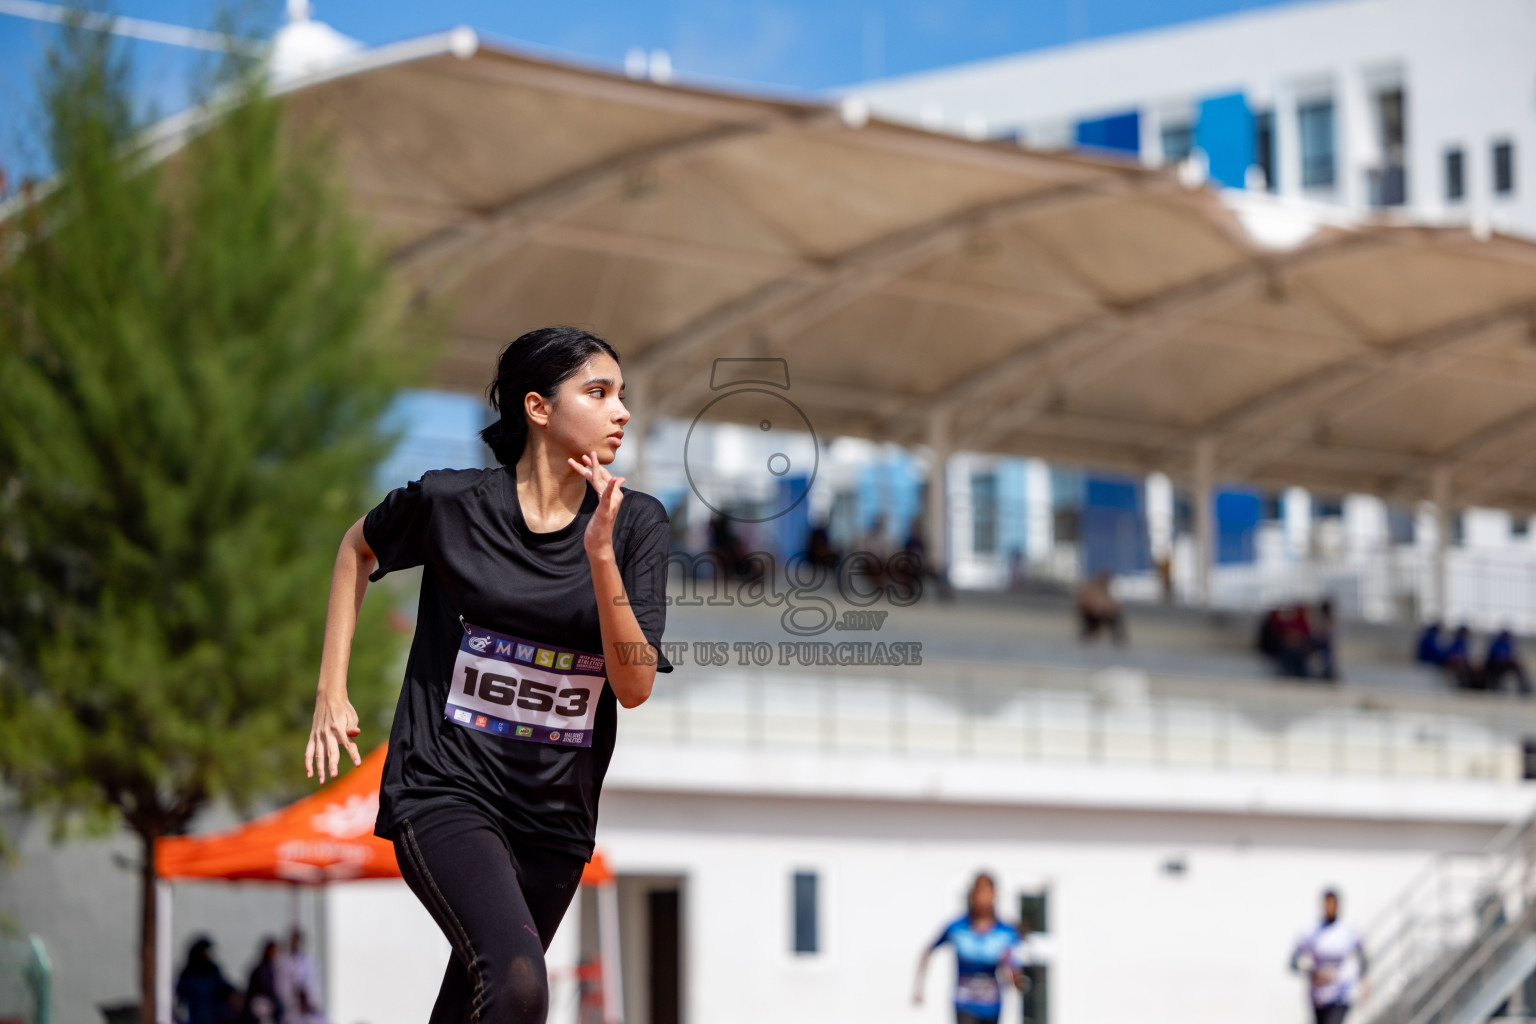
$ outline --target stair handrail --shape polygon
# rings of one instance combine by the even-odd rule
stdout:
[[[1444,970],[1457,969],[1454,961],[1442,965],[1441,971],[1425,971],[1419,962],[1406,965],[1402,962],[1420,949],[1419,942],[1425,917],[1418,909],[1443,897],[1461,881],[1451,876],[1454,865],[1471,862],[1478,877],[1466,905],[1448,910],[1442,906],[1429,919],[1437,931],[1427,950],[1428,959],[1443,955],[1455,948],[1455,940],[1445,941],[1445,934],[1486,898],[1496,897],[1508,905],[1510,895],[1504,882],[1512,867],[1524,868],[1522,883],[1529,884],[1531,839],[1536,833],[1536,808],[1529,814],[1504,826],[1475,854],[1437,853],[1404,885],[1398,896],[1387,904],[1368,924],[1364,946],[1370,959],[1372,983],[1361,1011],[1372,1022],[1389,1006],[1401,1010],[1404,1003],[1414,1004],[1428,992],[1439,991]],[[1493,936],[1472,931],[1469,942],[1486,944]],[[1479,950],[1473,954],[1480,964],[1492,952]],[[1428,900],[1421,895],[1426,891],[1433,891]],[[1403,974],[1408,980],[1395,985]]]

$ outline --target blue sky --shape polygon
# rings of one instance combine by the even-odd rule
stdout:
[[[316,17],[368,44],[389,42],[467,24],[491,38],[618,65],[631,47],[668,49],[678,74],[811,93],[871,78],[912,72],[1296,0],[738,0],[674,0],[656,3],[593,0],[571,3],[511,3],[504,0],[440,0],[428,4],[383,0],[314,0]],[[13,172],[38,168],[33,84],[52,28],[0,14],[0,161]],[[186,103],[187,83],[195,59],[186,52],[158,44],[132,43],[142,94],[164,114]],[[116,0],[111,9],[119,14],[198,27],[210,27],[216,5],[206,0]],[[257,0],[257,22],[270,30],[280,19],[281,4]]]

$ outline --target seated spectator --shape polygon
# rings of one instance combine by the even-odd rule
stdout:
[[[1489,641],[1481,673],[1481,688],[1493,692],[1501,690],[1505,677],[1512,675],[1521,694],[1530,695],[1532,691],[1529,678],[1518,657],[1512,632],[1504,628]]]
[[[175,989],[175,996],[179,1009],[175,1019],[182,1024],[228,1024],[235,1016],[234,1002],[239,993],[226,978],[212,954],[212,941],[206,934],[195,938],[189,949],[186,964],[178,977]]]
[[[737,534],[731,517],[715,512],[709,522],[710,548],[716,566],[728,578],[736,577],[748,582],[755,582],[761,579],[764,573],[763,558],[750,555],[744,543]]]
[[[320,981],[318,967],[314,960],[304,948],[304,933],[296,927],[291,930],[288,952],[279,954],[275,967],[277,995],[283,1009],[281,1024],[327,1024],[320,998]]]
[[[1280,613],[1278,654],[1276,660],[1280,675],[1293,678],[1307,678],[1307,663],[1313,649],[1313,636],[1305,605],[1297,604]]]
[[[855,553],[863,553],[866,557],[866,575],[871,585],[877,588],[883,586],[886,581],[886,571],[893,548],[887,533],[886,517],[883,512],[875,515],[868,529],[858,540]]]
[[[833,568],[837,566],[839,556],[830,539],[830,534],[825,524],[819,524],[812,528],[808,538],[806,552],[808,561],[814,566]]]
[[[1009,575],[1008,590],[1017,591],[1024,589],[1028,584],[1028,577],[1023,550],[1017,546],[1009,551]]]
[[[953,596],[946,574],[936,560],[929,558],[925,535],[924,522],[921,516],[915,516],[910,519],[908,531],[902,550],[914,560],[919,579],[932,581],[937,586],[937,594],[940,599],[948,599]]]
[[[1337,679],[1334,652],[1334,623],[1333,606],[1331,600],[1326,598],[1319,603],[1317,623],[1310,631],[1310,641],[1309,656],[1317,659],[1317,678],[1332,681]]]
[[[1256,650],[1266,658],[1278,665],[1280,656],[1283,627],[1282,611],[1278,608],[1270,608],[1261,620],[1255,643]]]
[[[669,511],[669,544],[671,553],[687,551],[689,529],[688,512],[688,502],[685,497],[677,498]]]
[[[1453,680],[1458,688],[1466,690],[1475,690],[1480,688],[1480,681],[1474,668],[1471,657],[1471,635],[1468,627],[1462,624],[1455,632],[1450,643],[1441,650],[1441,665]]]
[[[269,1024],[281,1020],[285,1010],[277,991],[277,967],[279,948],[276,940],[268,938],[262,944],[260,958],[250,974],[245,993],[243,1008],[238,1019],[241,1024]]]
[[[1107,629],[1111,634],[1116,645],[1121,645],[1126,640],[1122,613],[1118,602],[1113,596],[1110,589],[1112,575],[1107,571],[1100,571],[1083,583],[1078,592],[1076,602],[1081,625],[1081,639],[1085,642],[1092,641],[1101,629]]]
[[[1441,647],[1441,624],[1437,621],[1427,625],[1422,632],[1418,641],[1416,659],[1420,663],[1440,666],[1444,661],[1444,653]]]

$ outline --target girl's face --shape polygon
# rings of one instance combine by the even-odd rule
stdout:
[[[981,915],[991,911],[994,901],[994,887],[990,881],[983,879],[976,882],[971,892],[970,899],[970,910],[975,915]]]
[[[610,356],[601,353],[590,358],[577,373],[560,385],[552,407],[547,404],[548,416],[546,439],[558,455],[580,460],[582,455],[596,451],[599,463],[606,465],[612,463],[620,445],[630,414],[622,401],[623,381],[618,363]]]

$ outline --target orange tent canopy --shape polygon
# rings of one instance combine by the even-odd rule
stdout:
[[[591,859],[583,870],[581,885],[603,885],[613,883],[616,877],[602,851],[595,850]]]
[[[219,834],[159,839],[156,845],[157,871],[162,879],[264,880],[314,884],[342,880],[401,877],[391,843],[373,835],[386,745],[381,745],[365,757],[362,764],[308,797],[238,828]]]

